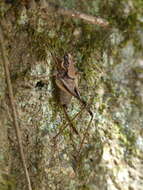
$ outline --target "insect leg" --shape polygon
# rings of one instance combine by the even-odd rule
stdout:
[[[78,132],[72,123],[70,119],[68,113],[67,115],[67,111],[65,107],[63,105],[63,110],[66,118],[69,124],[69,125],[72,129],[78,136],[79,133]]]
[[[88,131],[92,122],[93,118],[92,116],[88,124],[86,129],[85,130],[85,134],[84,132],[83,138],[80,145],[78,152],[80,154],[82,148],[86,137],[88,133]]]
[[[55,139],[68,127],[69,123],[67,123],[67,125],[66,123],[64,127],[63,125],[63,127],[59,132],[58,134],[53,137],[53,139]],[[71,122],[77,118],[82,112],[85,108],[84,105],[79,112],[70,120]]]

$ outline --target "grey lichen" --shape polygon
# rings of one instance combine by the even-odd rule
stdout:
[[[84,2],[82,5],[78,2],[78,6],[89,13],[100,15],[110,20],[112,29],[104,29],[75,19],[61,17],[57,14],[49,14],[45,20],[42,16],[42,11],[37,8],[35,11],[20,7],[18,14],[14,14],[16,22],[11,21],[14,9],[6,11],[8,5],[2,4],[1,12],[1,16],[8,14],[9,21],[12,25],[11,34],[7,34],[7,49],[9,56],[11,75],[19,117],[20,126],[26,159],[34,189],[65,189],[63,190],[76,189],[87,190],[98,189],[102,190],[109,189],[133,189],[138,190],[142,189],[142,132],[142,107],[143,103],[142,88],[142,46],[141,31],[142,21],[141,0],[135,1],[126,0],[114,1],[116,0]],[[80,74],[79,83],[79,88],[83,99],[87,101],[93,112],[94,118],[87,132],[86,130],[90,117],[85,109],[80,116],[72,122],[80,133],[80,137],[72,134],[69,126],[59,135],[57,139],[52,139],[67,122],[61,109],[55,97],[56,90],[53,79],[54,66],[54,62],[50,53],[51,51],[61,58],[66,51],[72,53],[75,59],[77,68]],[[23,190],[27,188],[25,182],[22,168],[18,153],[17,144],[11,122],[4,109],[2,112],[9,123],[4,123],[5,129],[8,129],[10,156],[8,161],[12,166],[8,171],[8,175],[15,174],[16,188]],[[71,104],[68,109],[68,113],[71,118],[80,111],[81,107],[80,103],[73,98]],[[8,106],[5,84],[0,90],[1,96]],[[77,1],[69,1],[61,2],[62,6],[75,7]],[[79,150],[82,139],[86,131],[87,133],[83,145],[80,151]],[[4,168],[4,152],[2,152],[0,160]],[[4,76],[2,68],[1,82],[4,83]],[[8,151],[7,146],[1,147]],[[3,122],[0,127],[3,131]],[[2,135],[6,138],[7,133]]]

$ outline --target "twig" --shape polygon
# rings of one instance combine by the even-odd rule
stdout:
[[[54,12],[58,12],[57,13],[62,15],[71,17],[81,19],[92,24],[98,25],[102,27],[108,27],[109,23],[108,21],[100,17],[96,17],[91,15],[76,11],[70,9],[64,8],[56,4],[49,2],[45,2],[45,3],[44,7],[41,8],[45,11],[43,12],[48,11],[48,7],[52,9],[53,9]]]
[[[5,73],[7,84],[9,94],[10,104],[11,102],[12,114],[14,126],[16,133],[18,143],[19,147],[20,153],[21,158],[24,170],[26,179],[27,180],[28,190],[32,190],[31,183],[28,170],[27,169],[25,158],[24,154],[23,147],[21,140],[21,136],[19,127],[17,119],[18,117],[17,118],[17,113],[14,101],[13,91],[11,83],[10,75],[9,70],[9,62],[7,57],[5,51],[4,39],[1,26],[0,27],[0,45],[2,58],[4,67]]]

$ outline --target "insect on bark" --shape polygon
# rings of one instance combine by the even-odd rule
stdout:
[[[85,101],[81,99],[81,98],[78,87],[78,74],[75,67],[75,62],[74,62],[72,57],[71,54],[65,54],[62,60],[58,58],[54,55],[51,53],[56,65],[56,71],[54,75],[56,86],[57,84],[58,90],[60,103],[63,108],[66,118],[68,121],[69,125],[76,134],[79,134],[77,130],[72,123],[67,113],[67,108],[71,101],[71,98],[74,97],[79,100],[79,101],[84,107],[90,115],[92,121],[93,116],[92,112],[87,107],[87,105]]]

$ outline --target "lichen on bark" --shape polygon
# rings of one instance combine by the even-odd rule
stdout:
[[[142,32],[142,9],[143,5],[141,0],[125,1],[106,0],[100,1],[81,2],[74,0],[70,1],[58,2],[69,8],[75,8],[90,14],[102,16],[110,21],[110,28],[105,28],[87,23],[78,19],[74,19],[62,16],[50,10],[45,15],[39,7],[38,1],[35,9],[29,9],[23,4],[7,4],[0,0],[0,16],[5,36],[7,54],[9,59],[10,65],[11,78],[17,107],[21,133],[24,150],[32,184],[33,190],[60,189],[96,190],[114,189],[141,190],[143,183],[142,175],[143,143],[142,122],[143,89],[142,82],[143,77],[142,73],[143,61],[142,49],[143,45]],[[82,140],[77,136],[71,133],[69,126],[58,137],[55,142],[53,138],[66,122],[63,112],[55,98],[55,93],[58,93],[55,89],[53,78],[54,68],[54,64],[50,52],[52,51],[61,58],[66,51],[72,53],[76,62],[76,66],[80,74],[79,87],[82,96],[90,105],[91,109],[94,114],[94,118],[83,145],[80,155],[78,151]],[[10,189],[14,190],[19,189],[23,190],[27,189],[14,130],[13,126],[6,85],[4,79],[4,73],[2,63],[0,66],[0,79],[1,83],[0,92],[1,111],[0,127],[1,131],[0,138],[0,172],[0,190]],[[90,117],[86,111],[84,110],[78,119],[73,121],[82,139],[85,132]],[[81,109],[80,103],[73,98],[71,104],[68,109],[68,113],[71,118]]]

